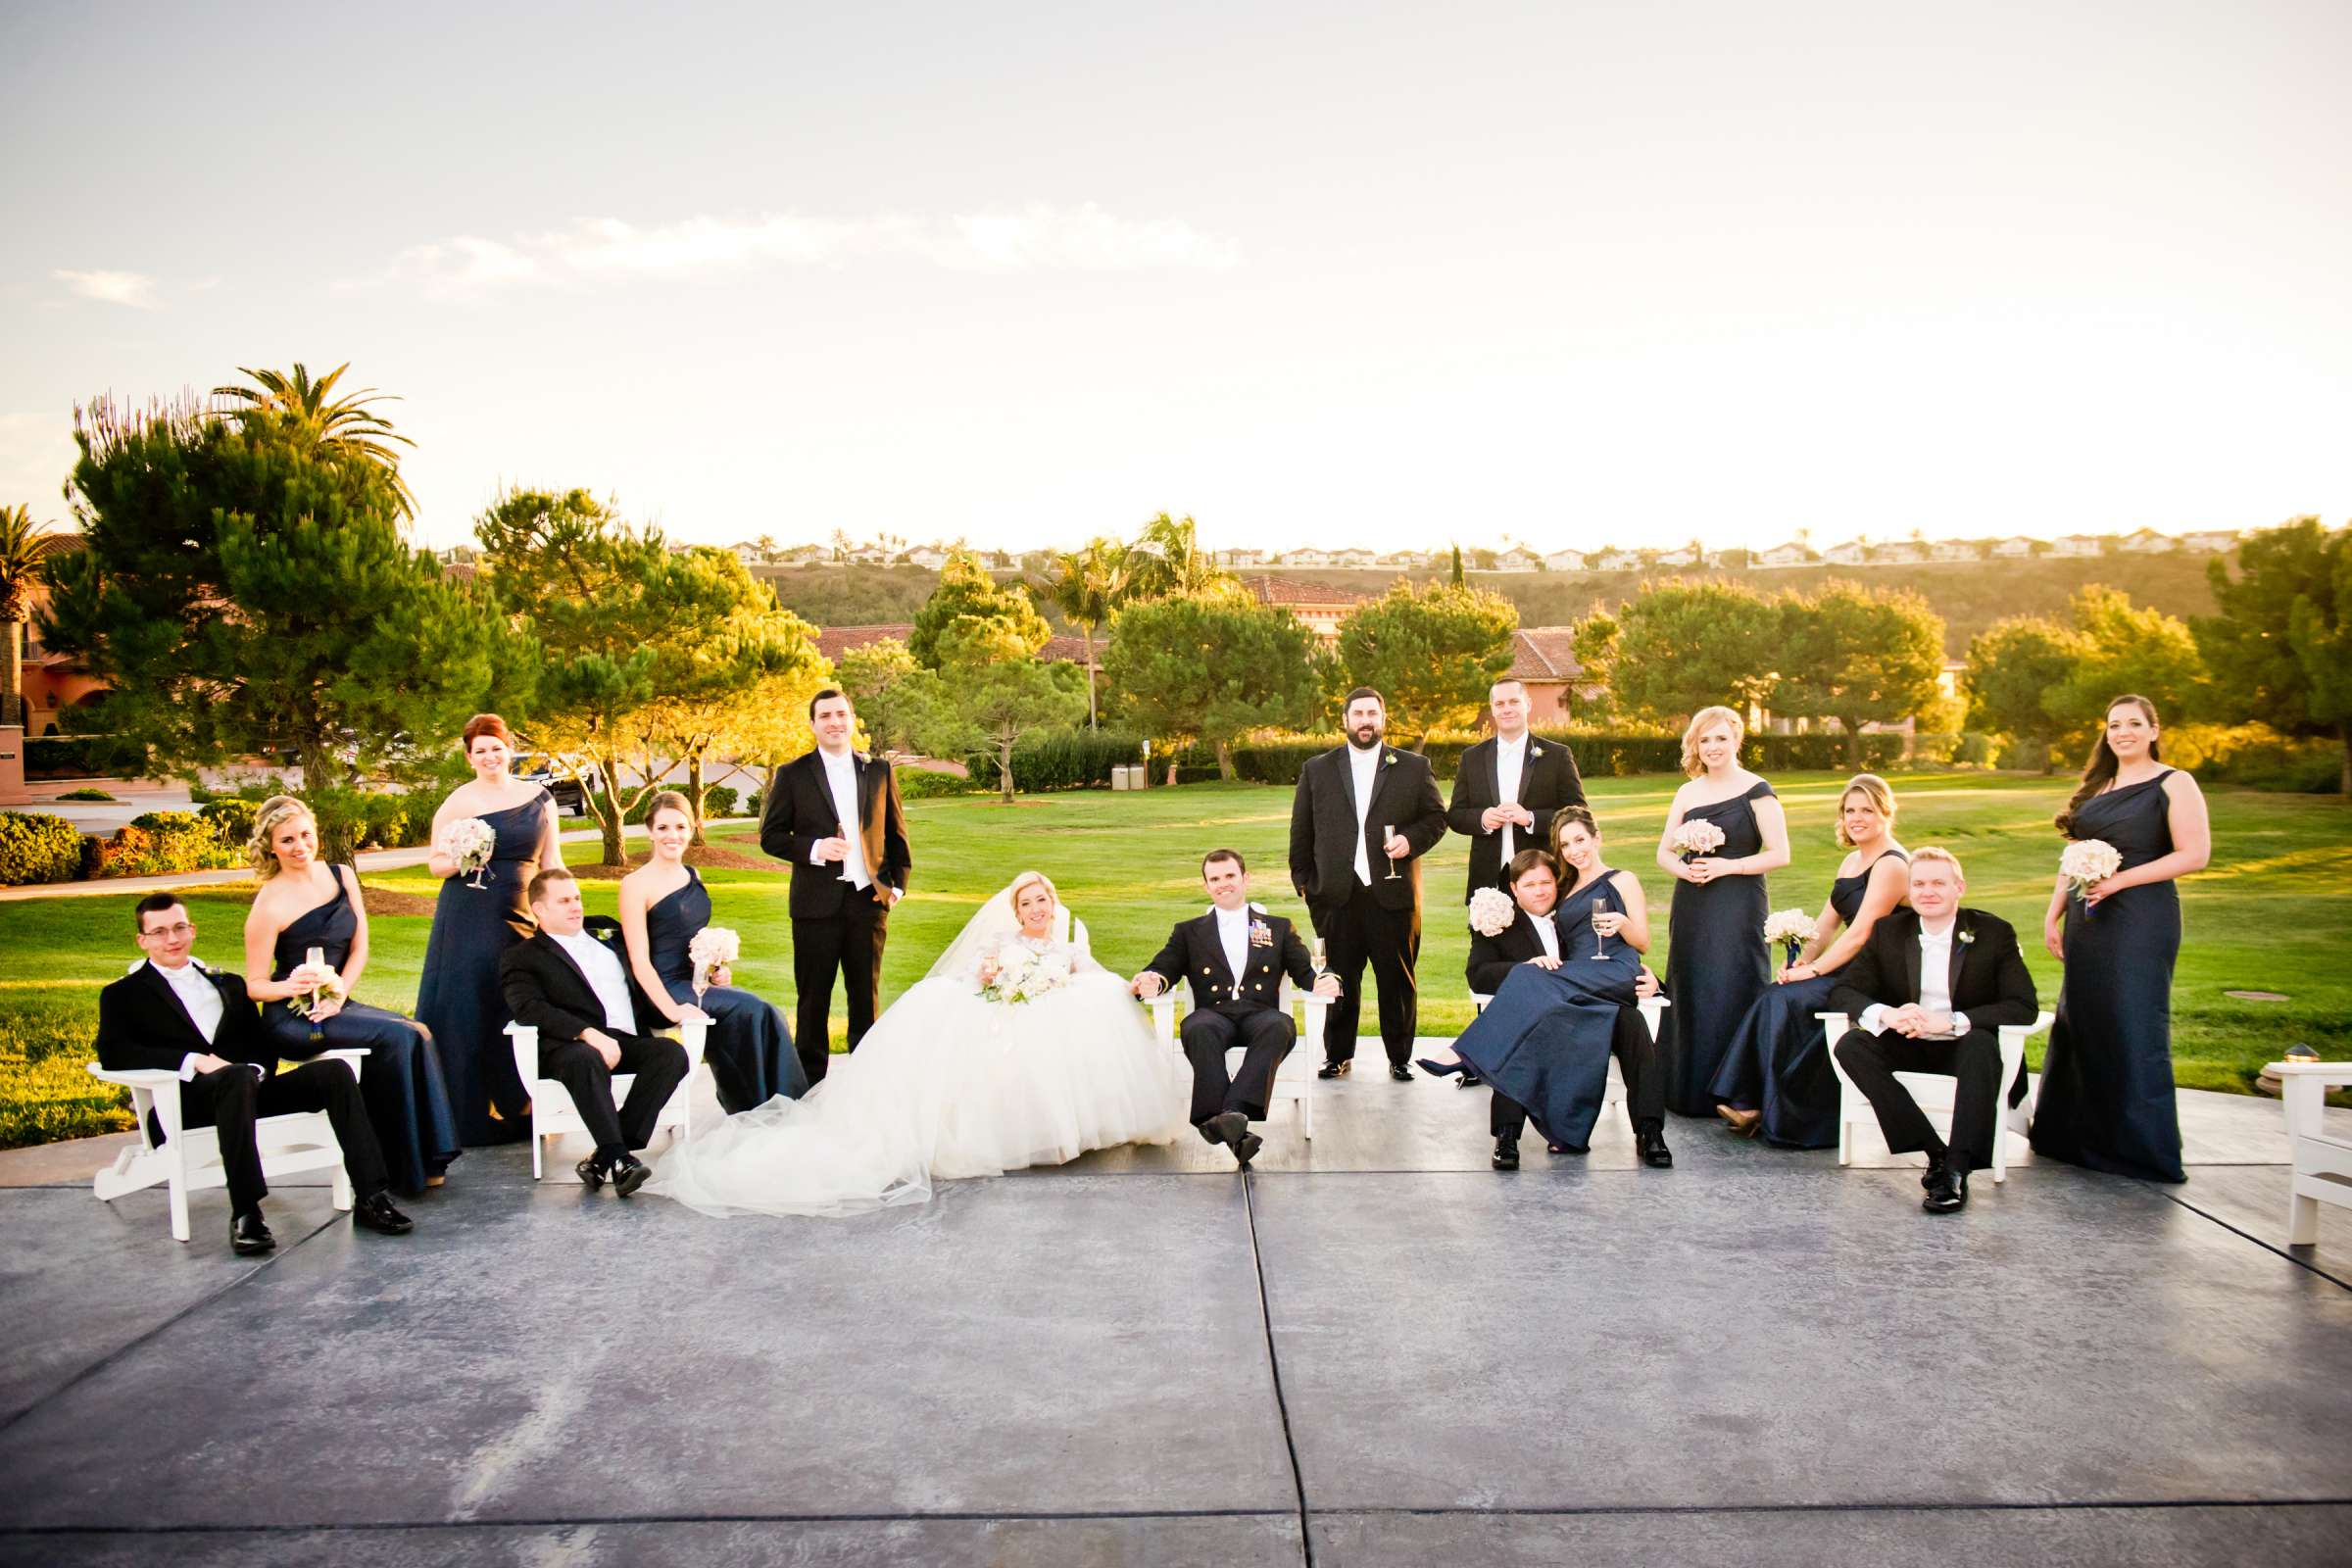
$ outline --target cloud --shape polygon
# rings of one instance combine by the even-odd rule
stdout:
[[[142,274],[120,270],[77,270],[61,269],[53,271],[53,276],[66,283],[71,292],[82,298],[138,309],[155,309],[158,303],[152,298],[157,280]]]
[[[1229,270],[1241,260],[1236,242],[1203,234],[1179,219],[1122,219],[1091,203],[1069,210],[1035,203],[1021,209],[928,219],[887,215],[847,219],[788,213],[733,217],[703,215],[646,227],[615,218],[583,219],[563,229],[504,242],[467,235],[407,248],[373,276],[346,281],[346,289],[409,281],[443,296],[479,293],[502,286],[599,282],[641,277],[685,278],[756,268],[836,266],[859,260],[909,259],[956,270],[1009,272],[1049,270],[1116,271],[1179,269]]]

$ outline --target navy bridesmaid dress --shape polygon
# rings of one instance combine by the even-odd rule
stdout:
[[[1597,943],[1589,921],[1597,907],[1623,912],[1623,902],[1604,873],[1583,890],[1564,895],[1552,913],[1563,960],[1555,971],[1525,962],[1514,965],[1487,1007],[1454,1042],[1455,1054],[1473,1067],[1495,1093],[1522,1105],[1548,1143],[1579,1151],[1587,1148],[1604,1102],[1607,1074],[1620,1007],[1634,1004],[1642,958],[1620,934]]]
[[[444,879],[438,899],[418,989],[417,1019],[430,1033],[438,1051],[464,1145],[473,1147],[520,1141],[529,1135],[528,1096],[514,1067],[499,969],[504,953],[535,932],[524,892],[539,852],[550,794],[544,789],[522,804],[481,816],[497,835],[493,858],[477,889],[469,872]]]
[[[2170,1039],[2171,985],[2182,931],[2178,886],[2168,881],[2123,889],[2090,909],[2078,895],[2069,899],[2064,927],[2064,975],[2030,1136],[2034,1152],[2104,1172],[2173,1183],[2184,1182]],[[2122,868],[2132,868],[2172,853],[2166,770],[2150,780],[2093,797],[2075,812],[2070,835],[2076,841],[2102,840],[2119,851]]]
[[[1803,981],[1768,986],[1739,1026],[1710,1088],[1713,1098],[1736,1107],[1760,1109],[1759,1136],[1776,1145],[1804,1149],[1835,1147],[1839,1092],[1829,1055],[1831,1045],[1815,1013],[1828,1009],[1837,975],[1829,972]],[[1875,860],[1855,874],[1833,880],[1830,904],[1847,927],[1852,927],[1866,895]],[[1904,859],[1902,851],[1885,852]]]
[[[1716,1099],[1712,1088],[1732,1041],[1750,1008],[1771,983],[1771,964],[1762,932],[1770,907],[1765,877],[1734,874],[1700,885],[1678,880],[1671,906],[1668,963],[1662,986],[1671,1004],[1663,1020],[1660,1055],[1666,1077],[1666,1104],[1683,1115],[1713,1116]],[[1758,855],[1764,846],[1752,803],[1775,792],[1761,779],[1742,796],[1686,810],[1684,822],[1711,821],[1725,840],[1710,858],[1735,858]]]
[[[461,1152],[450,1098],[431,1036],[419,1023],[396,1012],[350,1001],[336,1013],[316,1026],[282,1000],[266,1004],[261,1014],[267,1038],[281,1059],[304,1059],[328,1049],[364,1048],[369,1053],[359,1081],[392,1184],[407,1196],[422,1194],[429,1179],[440,1176]],[[304,961],[308,949],[320,948],[325,962],[339,969],[347,961],[359,923],[345,877],[356,883],[356,873],[336,870],[336,896],[288,924],[276,937],[271,980],[282,980]]]
[[[712,903],[695,867],[687,866],[688,882],[647,906],[648,959],[673,1002],[698,1005],[714,1019],[706,1036],[705,1059],[710,1068],[719,1102],[728,1113],[748,1110],[779,1096],[798,1100],[809,1085],[780,1010],[751,992],[733,987],[710,987],[699,1000],[693,993],[694,965],[688,950],[695,935],[711,922]]]

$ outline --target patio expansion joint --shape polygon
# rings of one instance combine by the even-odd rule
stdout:
[[[1284,1392],[1273,1327],[1262,1254],[1259,1246],[1254,1212],[1253,1172],[1246,1169],[1241,1173],[1243,1190],[1269,1370],[1297,1497],[1297,1516],[1299,1527],[1301,1560],[1306,1568],[1314,1568],[1314,1553],[1310,1516],[1297,1442]]]
[[[1899,1513],[1980,1513],[2218,1509],[2325,1508],[2352,1506],[2352,1495],[2257,1499],[2234,1497],[2074,1500],[1880,1500],[1796,1503],[1587,1504],[1501,1506],[1337,1506],[1320,1509],[1320,1517],[1519,1517],[1770,1515]]]
[[[817,1512],[705,1512],[591,1514],[422,1520],[213,1523],[0,1526],[0,1536],[50,1537],[218,1535],[391,1534],[417,1532],[690,1525],[1092,1522],[1127,1520],[1257,1519],[1295,1519],[1295,1509],[1236,1507],[1065,1510],[1007,1509]]]
[[[2168,1190],[2161,1192],[2167,1200],[2256,1246],[2291,1262],[2347,1291],[2352,1291],[2352,1281],[2322,1267],[2309,1257],[2297,1256],[2293,1249],[2277,1246],[2190,1202]]]

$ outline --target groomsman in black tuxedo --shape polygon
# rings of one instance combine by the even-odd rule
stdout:
[[[906,892],[910,861],[904,812],[890,763],[851,749],[856,717],[849,698],[829,688],[810,700],[809,714],[817,748],[779,769],[762,810],[760,842],[765,854],[791,863],[788,905],[793,930],[796,992],[796,1049],[812,1086],[824,1078],[829,1062],[829,1014],[836,972],[842,977],[847,995],[849,1048],[854,1051],[876,1017],[889,910]]]
[[[595,1143],[595,1152],[574,1168],[592,1190],[611,1182],[621,1199],[631,1197],[652,1173],[634,1153],[650,1143],[660,1113],[691,1069],[684,1047],[653,1033],[662,1021],[632,984],[626,966],[608,941],[585,930],[580,890],[571,872],[557,866],[535,874],[525,893],[540,929],[501,956],[503,998],[515,1022],[538,1030],[540,1072],[563,1083]],[[615,1108],[612,1080],[615,1073],[635,1075],[626,1102]]]
[[[1295,793],[1289,856],[1292,882],[1305,903],[1315,931],[1325,940],[1329,971],[1339,978],[1342,994],[1329,1010],[1320,1077],[1333,1078],[1348,1073],[1356,1044],[1363,970],[1368,960],[1379,983],[1381,1034],[1394,1080],[1410,1082],[1408,1060],[1417,1022],[1416,966],[1420,937],[1421,878],[1419,858],[1446,833],[1445,807],[1425,757],[1385,746],[1385,703],[1377,691],[1362,686],[1349,693],[1344,712],[1348,743],[1305,762]]]
[[[1996,915],[1960,906],[1966,883],[1955,856],[1934,846],[1911,853],[1909,905],[1880,918],[1860,952],[1838,973],[1831,1004],[1857,1023],[1834,1048],[1838,1064],[1872,1102],[1891,1152],[1929,1153],[1924,1208],[1933,1213],[1955,1212],[1966,1204],[1968,1172],[1989,1165],[2002,1106],[1998,1028],[2034,1022],[2037,1011],[2036,992],[2012,927]],[[1946,1143],[1894,1076],[1897,1071],[1946,1074],[1957,1080],[1951,1137]],[[2028,1089],[2023,1062],[2006,1098],[2014,1105]]]
[[[216,1131],[231,1205],[230,1246],[239,1256],[268,1252],[276,1245],[259,1207],[268,1191],[256,1140],[259,1117],[320,1109],[327,1113],[355,1192],[354,1224],[386,1235],[406,1234],[414,1224],[389,1201],[389,1176],[356,1079],[346,1061],[321,1058],[273,1075],[276,1058],[240,975],[209,969],[191,956],[196,928],[176,895],[159,892],[142,898],[135,906],[138,945],[147,960],[101,991],[95,1051],[102,1066],[114,1071],[158,1070],[175,1072],[181,1077],[182,1137],[210,1123]],[[163,1129],[151,1118],[149,1134],[160,1141]]]
[[[1206,914],[1176,924],[1163,950],[1130,982],[1133,993],[1147,1001],[1184,980],[1192,985],[1194,1007],[1181,1022],[1181,1043],[1195,1074],[1190,1119],[1206,1142],[1227,1144],[1246,1167],[1263,1142],[1247,1124],[1265,1118],[1273,1075],[1295,1045],[1295,1027],[1279,997],[1283,977],[1328,1000],[1340,994],[1336,977],[1314,974],[1309,954],[1290,921],[1249,904],[1247,866],[1239,852],[1220,848],[1204,857],[1201,875],[1213,906]],[[1246,1049],[1240,1074],[1228,1076],[1227,1052],[1237,1045]]]
[[[1465,750],[1460,760],[1446,820],[1453,832],[1471,838],[1464,903],[1482,886],[1507,890],[1506,870],[1519,851],[1549,848],[1552,817],[1561,807],[1585,804],[1586,798],[1572,751],[1561,742],[1537,740],[1528,729],[1528,698],[1522,682],[1506,677],[1490,687],[1490,710],[1495,733]]]

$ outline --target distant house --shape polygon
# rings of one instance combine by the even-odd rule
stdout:
[[[1611,549],[1592,558],[1589,563],[1589,569],[1599,571],[1626,571],[1642,569],[1643,562],[1639,552],[1623,549]]]
[[[1832,564],[1862,564],[1868,562],[1870,555],[1869,545],[1857,539],[1831,547],[1822,553],[1822,561]]]
[[[1544,568],[1549,571],[1568,572],[1584,571],[1587,565],[1586,553],[1570,549],[1564,549],[1547,554],[1544,559]]]
[[[1363,568],[1374,566],[1376,561],[1375,553],[1368,549],[1349,547],[1330,552],[1330,564],[1337,567]]]
[[[1990,553],[1995,559],[2016,559],[2029,558],[2035,553],[2035,541],[2023,536],[2014,536],[1999,541],[1992,546]]]
[[[1673,568],[1692,566],[1707,566],[1715,564],[1715,558],[1697,547],[1687,545],[1659,554],[1655,563],[1658,566]]]
[[[1381,566],[1408,570],[1426,568],[1434,563],[1430,553],[1411,550],[1397,550],[1379,556],[1377,564]]]
[[[1240,577],[1241,586],[1262,605],[1286,610],[1327,643],[1336,641],[1341,624],[1357,606],[1369,602],[1371,596],[1324,585],[1265,574],[1252,574]]]
[[[1929,559],[1929,547],[1920,541],[1897,541],[1878,548],[1873,559],[1873,564],[1905,564],[1921,563]]]
[[[1542,558],[1524,547],[1514,547],[1495,556],[1494,571],[1509,573],[1533,572],[1542,566]]]
[[[2050,542],[2049,554],[2055,557],[2074,558],[2096,557],[2102,553],[2103,541],[2100,536],[2082,534],[2071,534]]]
[[[730,547],[732,553],[742,562],[747,564],[762,564],[768,559],[767,554],[757,545],[749,542],[740,542]]]
[[[1536,724],[1565,722],[1570,716],[1570,703],[1585,672],[1573,653],[1573,626],[1520,627],[1514,634],[1513,659],[1507,674],[1525,685],[1529,701],[1529,721]]]
[[[2164,553],[2176,549],[2176,542],[2172,537],[2159,533],[2151,528],[2142,528],[2122,540],[2118,548],[2124,552],[2145,554]]]
[[[1213,552],[1213,559],[1221,565],[1228,568],[1234,568],[1258,565],[1266,560],[1266,552],[1261,550],[1237,548]]]
[[[1972,542],[1960,540],[1947,540],[1935,543],[1929,549],[1929,559],[1937,562],[1967,562],[1980,560],[1979,548]]]
[[[849,548],[845,558],[848,563],[862,564],[887,564],[891,560],[891,553],[879,546],[871,545],[858,545]]]
[[[2178,544],[2184,550],[2218,553],[2230,551],[2237,546],[2239,535],[2235,530],[2207,530],[2179,535]]]
[[[1804,545],[1791,542],[1763,551],[1752,557],[1751,564],[1754,567],[1771,569],[1802,565],[1811,563],[1813,553]]]
[[[950,558],[949,552],[932,545],[914,547],[906,553],[902,559],[908,564],[928,569],[937,569],[943,566]]]
[[[1291,551],[1280,558],[1277,564],[1295,566],[1327,566],[1333,564],[1331,552],[1312,548]]]

